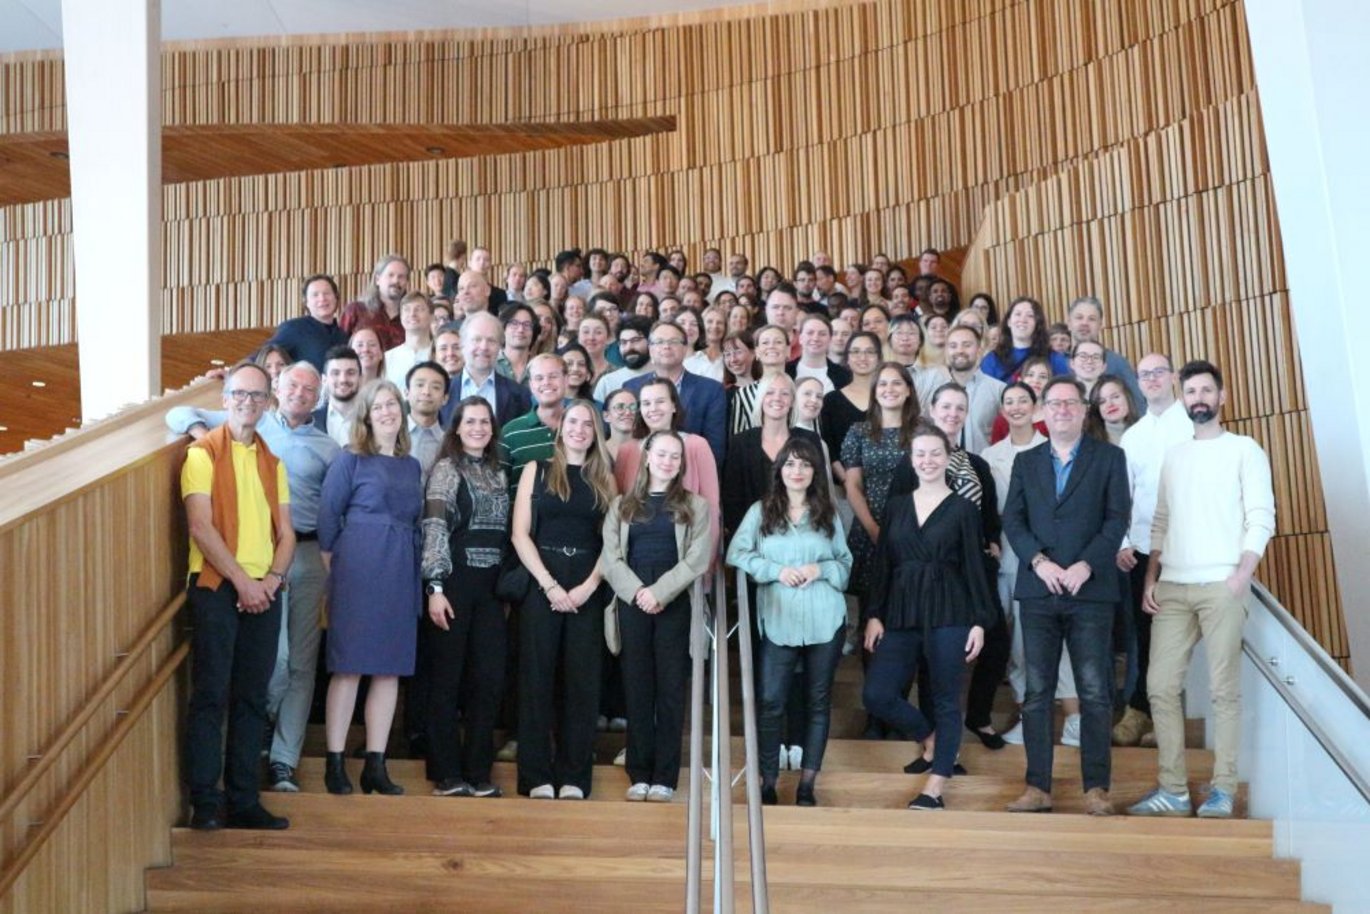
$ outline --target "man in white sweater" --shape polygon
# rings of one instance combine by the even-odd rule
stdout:
[[[1237,784],[1237,756],[1240,745],[1240,662],[1245,606],[1254,572],[1276,525],[1269,458],[1252,438],[1225,432],[1218,417],[1225,400],[1221,370],[1206,361],[1191,361],[1180,370],[1182,401],[1194,427],[1194,439],[1171,448],[1164,458],[1151,533],[1151,549],[1143,599],[1143,609],[1153,615],[1148,691],[1158,748],[1159,787],[1129,809],[1135,815],[1189,816],[1191,809],[1185,761],[1184,720],[1180,694],[1194,646],[1202,636],[1206,641],[1215,729],[1213,784],[1197,815],[1212,818],[1230,818]]]

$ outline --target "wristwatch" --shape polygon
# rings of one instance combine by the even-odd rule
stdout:
[[[438,581],[430,581],[425,586],[425,591],[427,595],[441,594],[444,592],[442,583]]]
[[[1030,560],[1030,567],[1034,569],[1042,563],[1048,560],[1048,556],[1044,552],[1039,552]]]

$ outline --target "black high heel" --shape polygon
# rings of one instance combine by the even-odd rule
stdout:
[[[350,795],[353,791],[353,786],[345,770],[344,752],[329,752],[326,754],[325,785],[328,793],[336,795]]]
[[[394,784],[389,777],[386,769],[384,752],[368,752],[365,758],[365,766],[361,775],[360,784],[363,793],[367,795],[376,792],[385,795],[401,795],[405,792],[402,786]]]

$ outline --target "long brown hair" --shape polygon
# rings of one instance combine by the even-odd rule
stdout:
[[[812,478],[805,493],[810,525],[830,537],[835,533],[835,509],[823,471],[825,463],[820,449],[806,436],[791,436],[776,456],[767,492],[761,499],[761,522],[760,531],[763,536],[783,533],[789,529],[789,497],[782,475],[785,462],[792,457],[809,463],[813,470]]]
[[[684,415],[684,407],[677,388],[675,384],[666,378],[654,378],[638,388],[637,393],[639,404],[639,408],[633,431],[633,437],[637,439],[644,439],[651,433],[642,414],[640,402],[644,391],[650,387],[663,387],[669,390],[669,396],[674,408],[670,426],[671,430],[678,431],[683,423]]]
[[[581,475],[593,492],[596,506],[600,511],[607,511],[616,493],[616,485],[605,446],[597,410],[591,400],[575,399],[568,404],[563,412],[561,428],[557,434],[552,457],[548,463],[546,478],[546,489],[563,501],[568,501],[572,495],[567,469],[568,463],[561,430],[565,427],[566,418],[573,409],[582,408],[588,411],[592,419],[593,441],[587,452]]]
[[[652,446],[659,438],[673,438],[681,447],[681,461],[678,471],[666,488],[664,502],[664,508],[676,524],[690,525],[695,521],[688,491],[684,488],[683,479],[686,469],[685,447],[683,438],[675,430],[660,430],[652,433],[643,441],[640,452],[641,458],[633,486],[620,500],[619,516],[621,521],[630,523],[650,520],[652,515],[648,510],[651,480],[647,457]]]
[[[350,450],[361,455],[379,455],[370,416],[370,412],[378,395],[387,391],[394,395],[401,408],[401,421],[398,435],[394,448],[394,456],[401,457],[410,455],[411,442],[408,430],[408,418],[403,414],[404,399],[397,385],[387,379],[381,378],[365,383],[357,397],[357,404],[349,440]]]
[[[492,436],[479,461],[489,469],[498,470],[501,465],[499,455],[500,425],[495,412],[484,398],[478,395],[473,395],[459,401],[452,413],[447,431],[443,438],[438,460],[448,458],[455,461],[466,453],[460,439],[460,425],[465,414],[469,409],[482,408],[489,413],[492,427]]]
[[[910,374],[905,366],[896,362],[885,361],[879,365],[871,380],[870,397],[866,415],[870,440],[878,445],[883,438],[882,409],[875,394],[882,374],[887,370],[896,371],[910,393],[901,410],[899,440],[901,449],[908,450],[912,441],[914,427],[920,419],[920,407],[917,393]]]
[[[1022,303],[1027,303],[1032,310],[1035,324],[1027,354],[1023,361],[1024,365],[1028,357],[1036,356],[1049,357],[1051,351],[1050,347],[1049,334],[1045,313],[1040,303],[1031,297],[1021,296],[1013,300],[1005,311],[1001,325],[1001,334],[999,342],[994,352],[1002,367],[1015,375],[1020,372],[1022,364],[1014,365],[1012,361],[1014,345],[1008,322],[1015,308]]]

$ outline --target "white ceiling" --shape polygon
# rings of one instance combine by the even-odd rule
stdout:
[[[349,32],[376,32],[492,26],[536,25],[627,18],[666,12],[692,11],[756,2],[752,0],[162,0],[163,41]],[[61,0],[0,0],[0,52],[55,49],[62,47]]]

